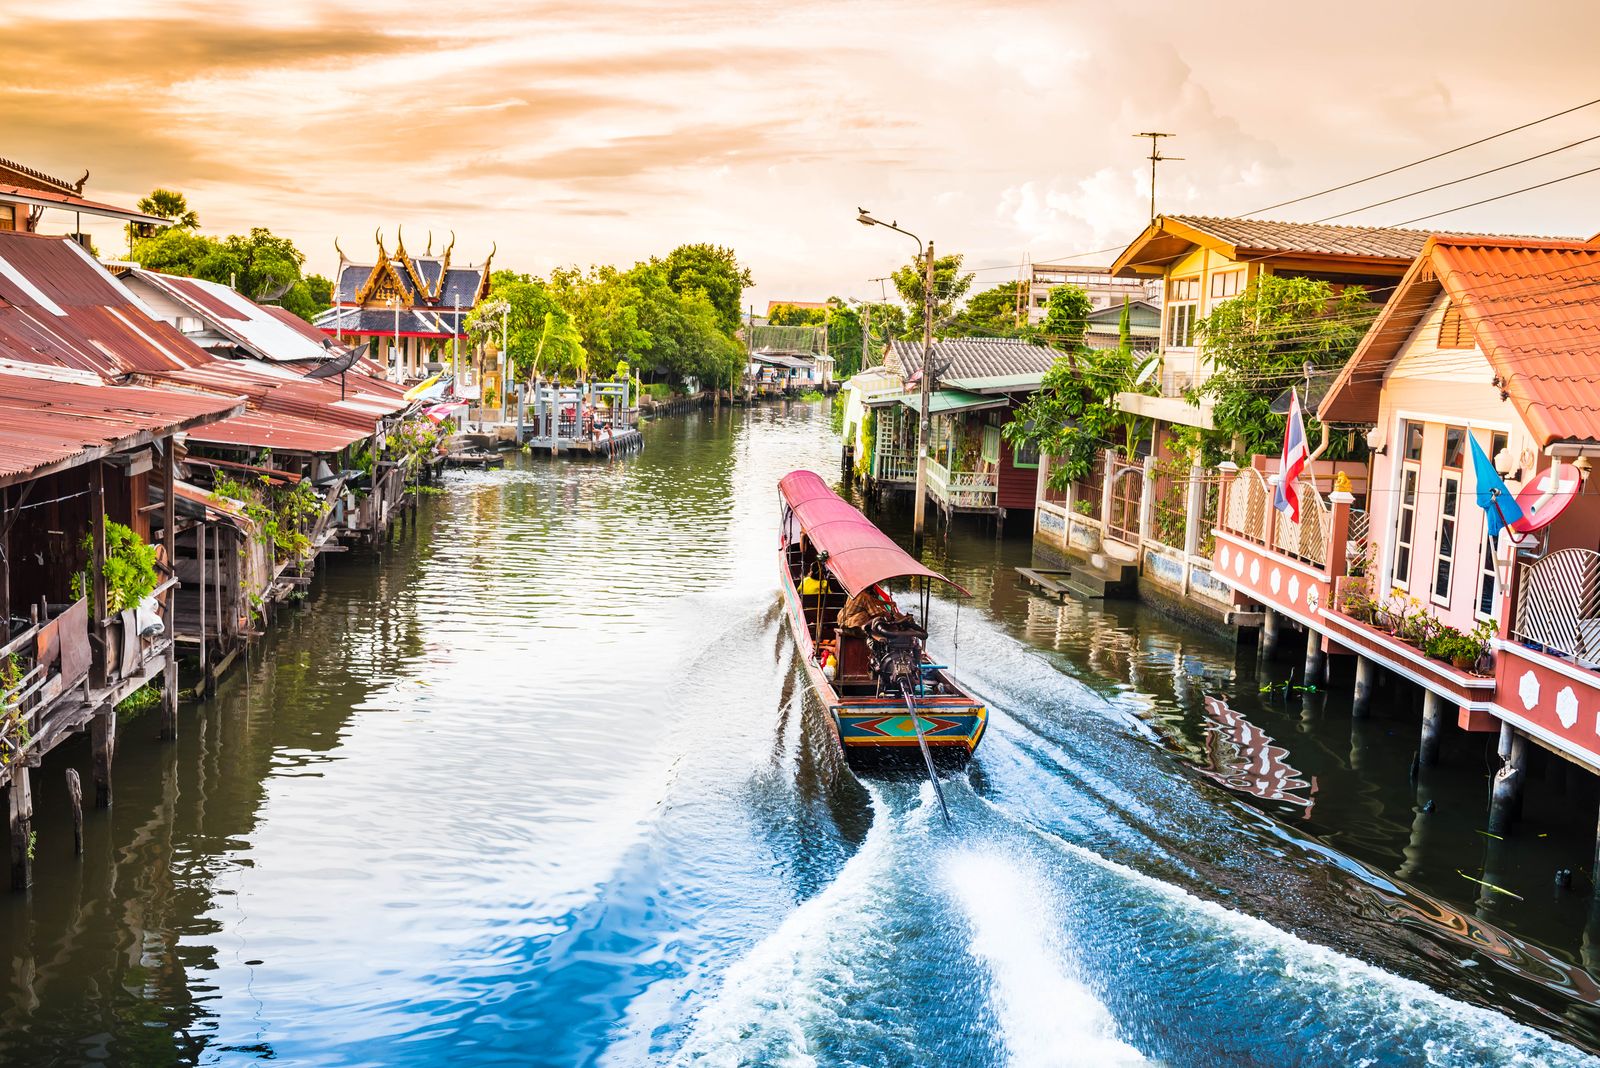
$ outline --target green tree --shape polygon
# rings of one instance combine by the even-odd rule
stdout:
[[[823,325],[828,321],[830,309],[822,308],[801,307],[790,303],[779,303],[770,308],[766,317],[769,325],[778,326],[816,326]],[[839,298],[830,298],[832,302]]]
[[[1048,297],[1045,314],[1040,329],[1046,343],[1063,351],[1073,351],[1082,346],[1088,324],[1088,317],[1093,308],[1089,297],[1083,288],[1073,285],[1052,287]]]
[[[531,379],[536,372],[551,377],[571,376],[575,380],[588,370],[588,357],[579,327],[548,286],[536,278],[508,270],[495,271],[491,278],[491,299],[479,303],[468,317],[466,326],[469,339],[476,344],[487,343],[505,351],[519,380]]]
[[[163,188],[157,188],[137,203],[137,209],[142,213],[170,220],[172,228],[195,230],[200,226],[197,213],[189,208],[184,194]]]
[[[1142,434],[1142,421],[1123,412],[1115,401],[1119,393],[1138,391],[1134,384],[1137,366],[1132,353],[1123,349],[1094,350],[1082,347],[1059,356],[1044,376],[1041,389],[1028,397],[1001,431],[1009,442],[1030,445],[1052,458],[1048,481],[1058,491],[1091,472],[1098,451],[1119,445],[1130,450]]]
[[[1018,293],[1021,289],[1026,296],[1027,282],[1011,281],[981,291],[973,295],[955,318],[955,331],[961,335],[1001,337],[1016,336],[1026,324],[1026,306],[1024,303],[1021,323],[1018,314]]]
[[[741,303],[743,290],[754,284],[749,271],[738,263],[735,252],[731,249],[704,243],[678,246],[662,261],[668,286],[677,293],[686,296],[696,291],[703,293],[716,312],[720,328],[731,337],[741,322]]]
[[[1379,310],[1360,287],[1347,287],[1337,294],[1328,282],[1312,279],[1264,275],[1251,282],[1238,297],[1221,304],[1197,324],[1201,344],[1214,370],[1197,395],[1213,398],[1213,419],[1218,429],[1232,435],[1240,453],[1277,452],[1284,436],[1285,416],[1271,414],[1270,403],[1292,385],[1304,390],[1308,366],[1312,374],[1334,372],[1348,360]],[[1330,441],[1329,458],[1340,456],[1343,440],[1337,436]],[[1305,421],[1308,436],[1315,437],[1320,428],[1308,413]]]
[[[973,273],[961,274],[963,256],[959,253],[936,257],[934,267],[934,319],[936,330],[942,321],[950,316],[952,310],[970,288],[974,277]],[[916,260],[892,272],[891,278],[906,308],[905,324],[901,337],[919,339],[922,335],[925,287],[925,264]]]

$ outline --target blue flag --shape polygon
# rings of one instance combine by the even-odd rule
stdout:
[[[1486,511],[1489,537],[1494,538],[1505,528],[1523,518],[1523,512],[1489,457],[1484,453],[1475,436],[1469,433],[1476,489],[1476,504]]]

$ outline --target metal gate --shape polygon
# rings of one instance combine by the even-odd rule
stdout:
[[[1119,456],[1112,469],[1111,481],[1110,513],[1106,518],[1108,532],[1117,539],[1126,543],[1138,545],[1140,538],[1140,516],[1144,486],[1142,465],[1126,463]]]

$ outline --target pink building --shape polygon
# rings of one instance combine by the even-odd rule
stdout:
[[[1500,732],[1505,766],[1496,778],[1496,822],[1503,824],[1520,780],[1529,740],[1594,770],[1600,769],[1600,491],[1588,484],[1589,456],[1600,454],[1600,242],[1438,236],[1429,241],[1318,410],[1336,429],[1366,431],[1374,453],[1364,496],[1335,491],[1323,499],[1307,481],[1300,523],[1271,508],[1272,481],[1257,470],[1227,471],[1212,564],[1240,602],[1265,608],[1271,634],[1289,620],[1307,633],[1307,676],[1320,675],[1325,653],[1357,655],[1357,715],[1381,668],[1408,679],[1427,692],[1419,758],[1431,764],[1445,729]],[[1549,528],[1513,549],[1507,538],[1488,539],[1486,513],[1478,506],[1470,439],[1492,458],[1513,493],[1567,462],[1573,500]],[[1415,639],[1440,626],[1491,635],[1481,656],[1447,662]]]

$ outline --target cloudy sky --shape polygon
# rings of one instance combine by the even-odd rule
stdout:
[[[370,256],[374,230],[404,226],[411,247],[456,231],[456,259],[478,262],[498,242],[497,264],[540,273],[562,263],[630,262],[687,241],[733,245],[758,280],[751,301],[876,295],[881,277],[912,251],[903,237],[853,223],[862,205],[966,256],[985,284],[1015,277],[1015,263],[1075,257],[1127,242],[1147,218],[1148,164],[1138,130],[1172,131],[1158,192],[1164,210],[1238,215],[1389,167],[1600,97],[1592,61],[1600,7],[1585,0],[1525,4],[1351,0],[1315,7],[1294,2],[1044,2],[658,3],[501,0],[480,6],[393,0],[154,3],[0,5],[0,154],[69,179],[90,170],[89,195],[125,204],[157,185],[183,190],[214,234],[263,225],[297,240],[314,270],[332,273],[334,237],[355,259]],[[1388,179],[1269,213],[1268,217],[1319,219],[1600,134],[1600,105]],[[1600,173],[1417,224],[1461,229],[1589,235],[1600,229]],[[1341,219],[1387,225],[1600,165],[1599,139],[1504,171]],[[96,236],[104,251],[118,247],[114,226]]]

